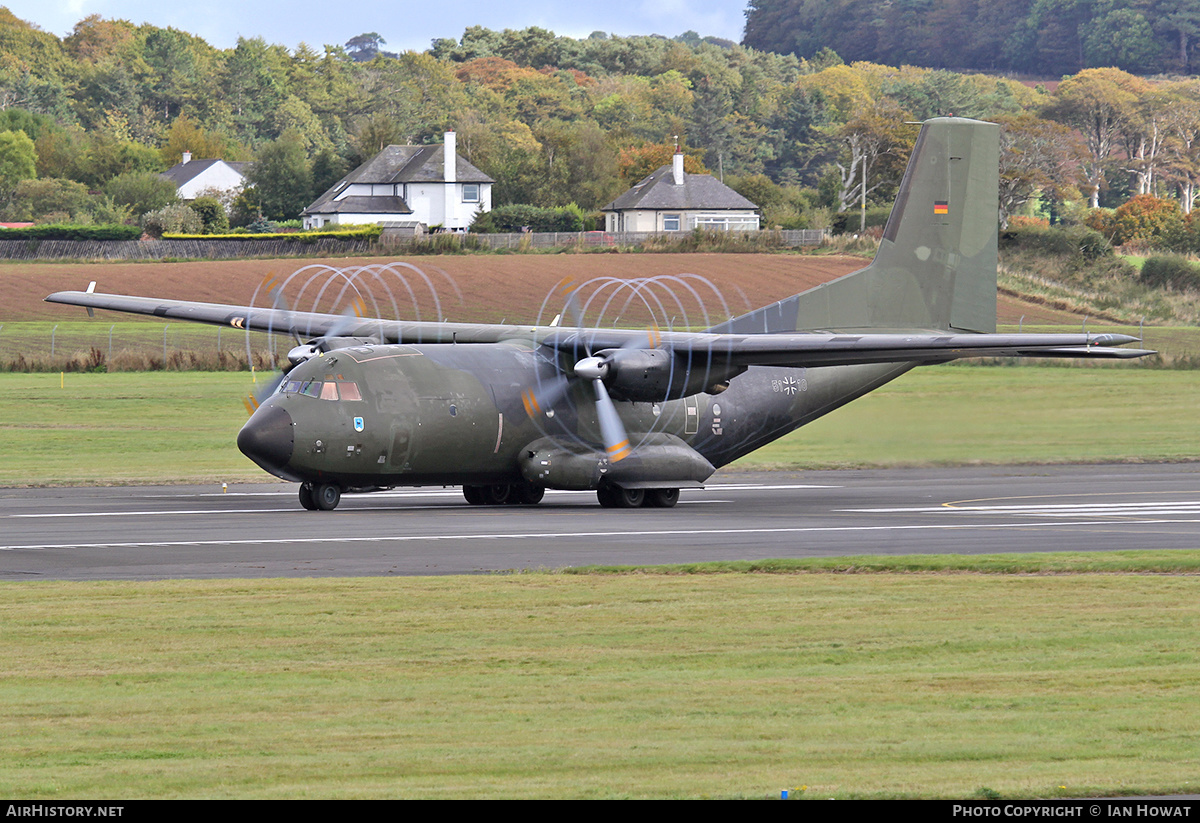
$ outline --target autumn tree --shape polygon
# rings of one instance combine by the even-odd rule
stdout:
[[[1087,153],[1083,168],[1091,208],[1098,208],[1100,188],[1104,181],[1104,165],[1118,145],[1121,134],[1138,116],[1137,107],[1138,97],[1149,88],[1145,81],[1117,69],[1087,69],[1063,81],[1056,91],[1055,98],[1045,111],[1050,117],[1079,130],[1084,137]]]
[[[999,217],[1001,228],[1008,228],[1008,218],[1040,192],[1048,192],[1056,199],[1062,199],[1071,177],[1070,167],[1078,154],[1078,145],[1073,132],[1061,124],[1037,118],[1029,113],[1000,119]]]
[[[1164,124],[1167,134],[1164,167],[1165,178],[1177,186],[1180,204],[1185,214],[1191,215],[1200,187],[1200,81],[1191,80],[1169,85],[1165,91],[1172,96],[1173,102],[1166,114]]]
[[[837,207],[839,211],[846,211],[888,184],[897,185],[916,136],[915,130],[904,124],[912,118],[892,101],[885,98],[876,102],[846,123],[836,134],[843,151],[835,163],[838,179]]]
[[[620,154],[618,162],[619,176],[631,186],[665,165],[672,165],[677,146],[669,143],[660,143],[626,148]],[[703,151],[696,148],[683,148],[684,156],[684,172],[688,174],[709,174],[701,159]]]

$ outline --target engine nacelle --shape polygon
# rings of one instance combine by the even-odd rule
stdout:
[[[612,395],[618,399],[640,402],[658,402],[683,398],[702,392],[717,393],[725,388],[729,380],[746,370],[743,366],[712,368],[704,352],[690,352],[674,353],[659,349],[613,349],[597,353],[609,367],[604,382]]]

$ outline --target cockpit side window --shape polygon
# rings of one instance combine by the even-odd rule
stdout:
[[[362,401],[362,396],[357,383],[348,381],[292,380],[284,380],[279,387],[276,393],[283,394],[292,394],[296,393],[329,401]]]

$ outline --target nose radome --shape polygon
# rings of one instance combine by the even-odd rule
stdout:
[[[240,430],[237,440],[238,447],[249,458],[265,470],[277,475],[291,460],[294,445],[293,422],[291,417],[285,409],[273,404],[261,406]]]

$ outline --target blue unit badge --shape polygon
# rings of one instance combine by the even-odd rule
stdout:
[[[364,419],[361,417],[354,417],[354,428],[356,432],[362,432],[364,429]]]

